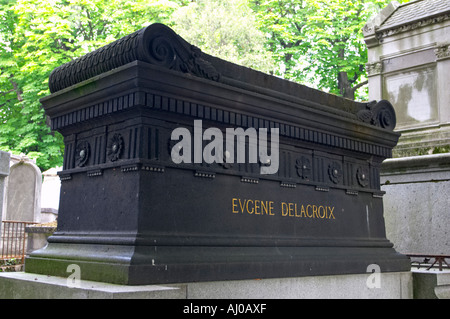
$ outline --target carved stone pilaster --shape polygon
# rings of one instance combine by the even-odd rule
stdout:
[[[436,46],[435,52],[437,61],[438,60],[442,60],[450,58],[450,44],[448,43],[444,44],[442,44],[437,47]]]
[[[380,61],[379,61],[372,63],[368,63],[366,64],[366,68],[368,76],[372,76],[376,75],[381,74],[382,70],[382,62]]]

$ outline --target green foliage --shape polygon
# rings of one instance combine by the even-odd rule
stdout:
[[[306,76],[303,70],[308,64],[304,57],[309,48],[309,39],[304,29],[307,24],[308,16],[314,12],[313,7],[307,6],[304,0],[281,1],[275,0],[259,1],[255,0],[250,3],[256,13],[260,29],[267,34],[266,44],[269,51],[271,51],[278,65],[279,66],[275,74],[287,79],[292,79],[300,82],[305,81]]]
[[[257,13],[261,29],[268,35],[267,48],[273,52],[280,67],[277,72],[280,76],[313,86],[323,90],[350,98],[354,98],[363,99],[367,97],[367,88],[361,92],[356,91],[367,83],[365,64],[367,60],[367,51],[361,30],[371,17],[387,5],[390,0],[279,0],[252,0],[252,7]]]
[[[11,259],[0,260],[0,272],[12,272],[16,271],[16,267],[14,266],[20,265],[21,262],[22,261],[15,258],[11,258]]]
[[[248,5],[248,0],[198,0],[192,2],[187,6],[179,8],[172,16],[174,30],[190,43],[197,46],[205,52],[211,55],[216,56],[231,62],[262,71],[270,74],[276,66],[270,52],[264,48],[265,36],[263,32],[258,29],[256,17]]]
[[[18,0],[14,1],[0,0],[0,149],[17,153],[23,153],[36,160],[37,164],[42,170],[61,165],[63,153],[63,141],[61,135],[50,131],[39,99],[49,94],[48,85],[48,76],[53,69],[58,66],[154,22],[169,23],[170,14],[181,5],[185,5],[187,1],[151,0],[140,0],[136,1],[116,0],[105,1],[101,0]]]
[[[433,148],[432,154],[436,154],[449,153],[450,151],[450,145],[440,145],[442,146],[437,146]]]

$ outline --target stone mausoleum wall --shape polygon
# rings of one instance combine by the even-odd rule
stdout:
[[[394,0],[365,26],[363,31],[368,50],[369,99],[387,98],[391,101],[396,111],[397,121],[395,131],[401,133],[398,144],[393,150],[394,159],[386,160],[382,166],[381,176],[382,190],[386,191],[384,206],[387,236],[401,253],[416,254],[450,254],[449,229],[449,215],[450,173],[449,163],[450,155],[450,82],[450,2],[438,0],[419,0],[400,5]]]

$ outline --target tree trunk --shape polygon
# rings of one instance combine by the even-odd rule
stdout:
[[[340,71],[338,74],[338,88],[340,93],[343,97],[348,98],[352,100],[354,100],[354,90],[352,90],[350,81],[349,80],[347,72]],[[345,51],[342,47],[339,51],[339,57],[343,62],[345,58]]]
[[[348,78],[348,74],[345,72],[339,72],[338,77],[338,87],[341,95],[346,98],[353,100],[354,100],[355,96],[354,95],[355,91],[351,86],[351,84]]]

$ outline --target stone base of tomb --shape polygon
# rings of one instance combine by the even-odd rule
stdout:
[[[411,299],[413,295],[412,272],[381,273],[377,283],[372,281],[372,273],[329,276],[317,276],[244,280],[221,281],[194,283],[181,283],[174,285],[146,285],[134,286],[110,284],[84,280],[77,282],[72,281],[67,273],[65,277],[61,277],[33,274],[20,272],[0,273],[0,299],[132,299],[142,298],[155,299],[260,299],[260,303],[265,303],[261,299],[355,299]],[[175,307],[176,303],[166,310],[183,312],[184,306]],[[229,309],[225,307],[221,312],[225,312]],[[185,304],[190,305],[191,301]]]
[[[126,245],[50,243],[46,248],[34,252],[26,259],[25,268],[26,272],[65,277],[72,266],[78,267],[82,279],[129,285],[162,284],[187,282],[254,279],[364,273],[374,264],[380,272],[395,272],[409,270],[410,259],[399,254],[392,248],[388,247],[323,247],[249,247],[179,246],[138,246]]]

